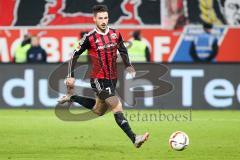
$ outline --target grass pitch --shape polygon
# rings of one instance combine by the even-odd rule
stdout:
[[[84,122],[67,122],[59,120],[55,115],[53,110],[26,110],[28,109],[11,110],[1,109],[0,114],[0,160],[5,160],[9,159],[14,160],[81,160],[172,160],[217,160],[221,159],[232,160],[240,159],[240,111],[197,111],[193,110],[191,113],[188,111],[161,111],[161,114],[165,114],[169,118],[159,117],[159,111],[155,110],[127,110],[126,112],[133,130],[138,133],[143,133],[148,130],[151,138],[139,149],[135,149],[128,138],[117,125],[111,113],[96,119]],[[168,139],[171,133],[178,130],[182,130],[190,136],[190,145],[185,151],[175,151],[171,150],[168,144]],[[151,117],[152,114],[158,115],[156,117]]]

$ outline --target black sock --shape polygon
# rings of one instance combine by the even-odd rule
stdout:
[[[122,112],[116,112],[114,115],[116,121],[119,126],[127,135],[129,137],[134,144],[135,141],[135,136],[136,136],[132,131],[127,120],[125,118]]]
[[[92,110],[96,102],[96,100],[91,98],[80,96],[76,95],[72,95],[74,96],[71,96],[70,100],[74,102],[76,102],[86,108]]]

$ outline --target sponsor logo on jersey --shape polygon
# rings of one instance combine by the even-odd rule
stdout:
[[[108,48],[117,46],[117,43],[108,43],[110,44],[106,44],[102,46],[98,46],[97,50],[101,50],[106,49]]]

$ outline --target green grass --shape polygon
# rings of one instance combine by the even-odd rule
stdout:
[[[5,160],[9,159],[14,160],[87,160],[162,160],[217,160],[221,159],[232,160],[240,159],[240,111],[192,111],[191,120],[189,116],[179,121],[175,120],[171,121],[164,120],[150,121],[149,114],[159,114],[157,110],[146,111],[128,110],[128,116],[140,113],[141,115],[138,122],[136,116],[130,123],[134,131],[141,133],[148,131],[150,132],[150,139],[139,149],[135,149],[126,136],[116,124],[112,114],[110,113],[100,118],[84,122],[67,122],[59,120],[55,115],[53,110],[4,110],[0,110],[0,160]],[[183,130],[190,136],[190,145],[185,151],[174,151],[169,148],[168,141],[170,134],[177,130]],[[165,110],[161,112],[168,115],[181,115],[190,116],[188,111],[167,111]]]

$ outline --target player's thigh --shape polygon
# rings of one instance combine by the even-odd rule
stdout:
[[[91,79],[91,85],[92,87],[99,99],[104,100],[105,100],[110,97],[115,96],[115,92],[117,80],[115,78],[115,80],[99,79]]]
[[[93,112],[101,116],[101,115],[106,114],[104,113],[108,110],[108,106],[105,102],[105,101],[98,98],[96,98],[96,103],[93,109]]]
[[[117,96],[112,96],[106,99],[105,100],[106,103],[113,112],[122,112],[123,111],[122,106],[122,104],[120,100]]]

